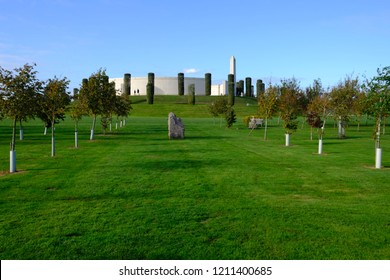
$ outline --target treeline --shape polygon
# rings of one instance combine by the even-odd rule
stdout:
[[[319,153],[322,153],[322,143],[325,127],[326,119],[331,118],[337,121],[338,127],[338,138],[345,138],[347,125],[352,116],[357,117],[359,129],[361,119],[364,115],[373,117],[376,121],[375,130],[376,147],[377,153],[381,152],[381,145],[380,141],[381,131],[385,129],[386,119],[389,115],[390,111],[390,66],[377,69],[377,75],[370,79],[360,81],[358,77],[347,77],[336,85],[327,89],[323,87],[320,79],[315,80],[312,85],[303,90],[296,79],[284,79],[277,85],[270,84],[267,89],[258,95],[259,113],[259,117],[265,119],[264,140],[267,140],[267,133],[268,119],[278,114],[282,120],[286,136],[286,145],[289,144],[290,135],[296,131],[298,127],[297,117],[300,115],[306,117],[306,121],[313,129],[317,129],[319,136]],[[375,165],[380,168],[380,162]]]
[[[20,124],[20,140],[23,140],[24,135],[23,130],[23,122],[36,117],[43,121],[45,134],[47,129],[51,127],[51,156],[55,156],[56,152],[55,147],[55,125],[64,119],[67,112],[74,121],[75,125],[75,147],[78,147],[78,124],[82,117],[87,115],[91,116],[93,121],[91,128],[90,140],[94,140],[94,132],[96,124],[97,116],[101,116],[101,123],[104,134],[109,126],[111,130],[113,118],[116,118],[116,123],[120,122],[123,123],[128,115],[131,109],[129,94],[125,92],[121,95],[117,95],[114,82],[110,82],[105,70],[101,69],[94,73],[87,79],[83,79],[80,89],[75,89],[72,96],[68,90],[69,80],[66,78],[61,78],[55,77],[46,81],[42,81],[37,78],[37,71],[33,69],[36,66],[27,64],[22,67],[17,68],[12,71],[0,67],[0,119],[6,117],[12,121],[12,134],[10,148],[10,172],[16,172],[16,149],[15,144],[17,124]]]

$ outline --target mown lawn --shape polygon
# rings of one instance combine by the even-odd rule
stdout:
[[[7,175],[10,133],[9,122],[0,122],[0,207],[0,259],[390,259],[390,140],[388,134],[383,137],[383,170],[374,170],[374,145],[371,126],[363,126],[358,133],[355,126],[349,126],[346,140],[339,140],[331,123],[327,128],[324,143],[324,156],[316,155],[317,141],[310,141],[307,125],[291,136],[292,147],[284,147],[283,129],[273,121],[269,130],[269,141],[262,141],[263,129],[250,132],[242,124],[241,115],[232,129],[221,128],[218,120],[187,116],[188,105],[175,105],[174,109],[182,113],[187,137],[183,140],[167,140],[167,104],[160,107],[141,103],[133,105],[134,111],[123,128],[106,135],[98,134],[95,141],[88,141],[90,118],[83,119],[80,130],[80,149],[73,149],[73,123],[68,119],[57,127],[57,157],[50,158],[50,135],[44,136],[40,121],[30,121],[25,128],[25,140],[16,142],[18,173]],[[161,110],[152,117],[145,116],[153,107]],[[199,111],[207,105],[198,104],[195,111]]]

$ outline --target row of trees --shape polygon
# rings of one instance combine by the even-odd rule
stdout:
[[[23,128],[22,123],[29,119],[37,117],[42,120],[46,129],[51,127],[51,137],[52,143],[51,152],[51,156],[55,156],[56,152],[55,147],[55,125],[62,120],[64,120],[66,112],[69,112],[70,117],[75,121],[75,147],[78,147],[78,124],[82,117],[89,114],[93,118],[91,129],[90,140],[94,140],[94,133],[97,116],[101,115],[101,122],[104,133],[109,125],[111,127],[113,116],[116,115],[117,121],[124,118],[129,114],[131,107],[129,98],[126,92],[119,97],[116,93],[114,82],[110,83],[105,71],[101,69],[94,73],[87,79],[83,79],[80,90],[75,89],[72,96],[67,91],[69,84],[69,79],[55,77],[46,81],[42,81],[37,78],[37,71],[33,68],[36,66],[27,64],[22,67],[17,68],[12,71],[0,67],[0,118],[7,117],[12,120],[12,135],[10,147],[10,172],[16,172],[16,131],[17,123],[20,123],[20,139],[23,140]]]
[[[267,134],[268,120],[279,113],[280,117],[283,121],[286,137],[286,145],[289,145],[290,135],[295,132],[298,126],[297,116],[300,115],[306,116],[307,122],[313,129],[317,129],[319,137],[319,153],[322,154],[322,142],[327,118],[332,117],[337,121],[338,131],[339,138],[346,138],[346,129],[348,122],[352,116],[357,116],[359,129],[362,115],[373,116],[376,120],[375,134],[376,140],[376,149],[380,149],[380,137],[382,126],[384,131],[385,121],[390,112],[390,67],[386,67],[377,70],[377,75],[371,79],[366,79],[363,83],[357,78],[347,77],[336,85],[326,90],[323,87],[320,79],[314,81],[313,85],[308,87],[304,91],[300,88],[299,84],[295,78],[282,80],[279,85],[274,85],[270,84],[266,90],[258,96],[258,101],[260,112],[260,116],[265,119],[264,140],[267,140]]]

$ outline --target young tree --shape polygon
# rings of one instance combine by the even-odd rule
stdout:
[[[195,105],[195,84],[189,84],[188,87],[188,104]]]
[[[368,94],[369,104],[371,104],[369,110],[376,120],[375,132],[376,148],[376,154],[375,167],[380,170],[381,166],[382,153],[381,144],[381,124],[390,112],[390,65],[381,69],[377,69],[377,75],[371,81],[367,82]]]
[[[327,117],[331,114],[330,105],[330,99],[328,94],[323,93],[323,94],[317,96],[312,99],[308,106],[307,113],[307,121],[311,127],[311,141],[312,139],[312,131],[314,127],[318,130],[319,140],[318,154],[322,154],[323,138],[325,127]]]
[[[232,106],[228,106],[227,111],[225,113],[225,117],[226,125],[228,128],[232,127],[232,126],[236,121],[236,115],[234,110]]]
[[[107,96],[112,96],[112,85],[110,85],[108,77],[105,70],[100,69],[98,72],[92,74],[89,79],[83,79],[83,81],[80,90],[80,98],[83,103],[87,105],[88,110],[92,116],[93,120],[91,129],[90,140],[94,140],[94,134],[96,123],[97,116],[106,113],[107,105]]]
[[[362,91],[358,93],[357,93],[356,97],[353,100],[353,104],[352,110],[355,115],[356,115],[358,123],[357,127],[357,131],[360,131],[360,127],[361,121],[362,116],[367,113],[367,106],[368,108],[367,101],[368,101],[367,98],[366,92]]]
[[[219,97],[215,99],[215,101],[210,104],[208,108],[209,110],[209,111],[213,117],[217,117],[223,115],[227,111],[228,107],[228,103],[226,98],[224,97]],[[222,119],[221,117],[220,125],[221,125]]]
[[[265,119],[264,138],[265,142],[267,140],[268,120],[269,119],[276,113],[277,107],[277,101],[278,89],[270,84],[263,94],[258,95],[259,115]]]
[[[216,100],[209,105],[209,112],[214,116],[212,117],[216,117],[220,116],[220,127],[222,123],[222,117],[224,117],[226,122],[226,125],[229,129],[236,121],[236,115],[234,110],[233,107],[228,105],[228,100],[224,97],[218,97]]]
[[[132,110],[130,99],[129,100],[128,96],[122,95],[120,96],[116,96],[115,105],[115,112],[117,121],[117,123],[119,118],[125,118],[129,115],[131,108]]]
[[[113,82],[109,83],[109,77],[104,75],[103,80],[102,102],[102,108],[101,121],[103,132],[105,135],[108,125],[110,126],[110,130],[111,132],[112,119],[112,115],[113,115],[115,111],[116,99],[116,94],[115,83]],[[125,92],[123,95],[128,96]]]
[[[81,101],[83,100],[79,98],[78,94],[73,95],[73,100],[68,107],[69,115],[73,120],[75,124],[75,148],[79,148],[78,141],[78,126],[79,122],[82,118],[84,116],[88,114],[88,109],[86,105]]]
[[[322,83],[320,79],[315,79],[313,83],[313,85],[307,87],[305,90],[306,97],[309,103],[318,96],[322,96],[325,92],[324,87],[323,89]]]
[[[66,90],[69,84],[69,80],[65,78],[61,79],[54,77],[53,79],[49,79],[46,84],[44,88],[43,94],[40,98],[40,109],[41,113],[47,117],[50,121],[51,129],[51,137],[52,141],[51,156],[54,157],[56,153],[55,144],[55,124],[64,119],[66,106],[70,103],[70,97]]]
[[[16,157],[15,144],[16,126],[17,122],[25,121],[29,118],[33,118],[37,109],[37,97],[42,89],[42,82],[37,79],[37,71],[34,70],[34,65],[27,64],[22,67],[14,69],[14,71],[10,71],[0,67],[0,93],[2,96],[2,110],[4,115],[12,120],[12,138],[10,148],[10,172],[16,172]]]
[[[281,117],[284,122],[285,135],[286,139],[286,146],[290,146],[290,135],[297,130],[298,126],[297,116],[300,109],[299,97],[301,96],[301,91],[297,82],[295,79],[290,79],[286,80],[282,80],[282,84],[280,89],[281,93],[279,99],[279,108],[281,113]]]
[[[346,137],[345,131],[347,123],[352,112],[354,98],[356,97],[360,90],[358,78],[347,77],[336,86],[331,89],[330,95],[331,101],[331,105],[334,116],[338,123],[338,137],[341,139]]]

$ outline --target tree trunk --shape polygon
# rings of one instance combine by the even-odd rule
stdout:
[[[22,120],[20,120],[20,140],[24,140],[24,132],[22,124]]]
[[[265,121],[264,138],[264,141],[268,140],[267,139],[267,134],[268,122],[268,118],[266,118]]]
[[[313,140],[313,127],[311,127],[310,134],[310,140]]]
[[[90,136],[90,140],[94,140],[94,133],[96,121],[96,116],[97,118],[96,113],[93,117],[93,122],[91,131]]]
[[[376,147],[377,149],[381,148],[380,138],[381,132],[381,117],[378,117],[376,127],[377,125],[376,130]]]
[[[55,123],[53,120],[51,126],[51,133],[52,131],[51,136],[52,143],[51,150],[51,156],[54,157],[56,152],[55,147]]]
[[[359,115],[358,120],[357,131],[360,131],[361,115]]]
[[[47,135],[47,126],[45,126],[44,131],[44,135]]]
[[[382,134],[385,135],[386,125],[387,116],[385,116],[383,121],[383,125]]]
[[[16,172],[16,154],[15,147],[16,129],[16,117],[13,121],[12,139],[11,141],[10,150],[10,173],[12,173]]]
[[[340,116],[340,119],[338,121],[338,135],[339,139],[341,139],[345,138],[345,124],[343,120],[342,120]]]
[[[17,122],[15,118],[13,121],[12,139],[11,140],[10,151],[14,151],[15,150],[16,134],[16,122]]]

